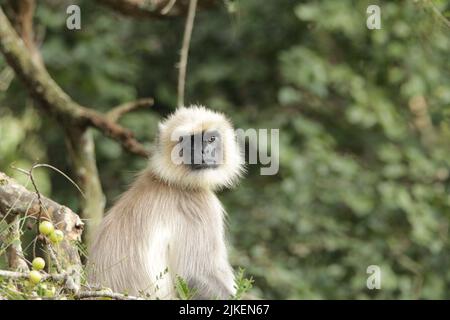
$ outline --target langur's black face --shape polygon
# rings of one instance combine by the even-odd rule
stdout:
[[[219,167],[219,165],[223,163],[223,149],[221,135],[217,130],[213,130],[209,131],[205,131],[196,134],[180,137],[180,142],[182,146],[180,151],[180,155],[183,159],[184,164],[190,167],[191,170],[195,170],[214,169]]]

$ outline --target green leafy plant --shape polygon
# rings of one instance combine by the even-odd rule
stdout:
[[[177,276],[175,282],[175,287],[179,297],[182,300],[189,300],[193,298],[195,294],[195,289],[190,289],[186,281],[186,280],[179,276]]]
[[[239,268],[237,274],[235,278],[235,286],[236,292],[234,296],[231,298],[234,300],[239,300],[243,298],[244,294],[245,294],[252,288],[254,281],[252,277],[248,278],[245,277],[245,269],[243,268]]]

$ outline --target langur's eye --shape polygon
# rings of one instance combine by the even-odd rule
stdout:
[[[213,143],[216,139],[216,137],[214,136],[210,136],[212,137],[208,137],[210,138],[206,141],[209,143]]]

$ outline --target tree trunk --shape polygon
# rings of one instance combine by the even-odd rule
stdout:
[[[102,219],[105,205],[105,200],[97,168],[96,161],[95,148],[92,131],[86,127],[74,126],[66,126],[66,142],[69,153],[71,164],[76,177],[76,181],[87,197],[81,199],[81,215],[85,220],[87,227],[84,233],[85,243],[90,244],[93,239],[93,236]]]

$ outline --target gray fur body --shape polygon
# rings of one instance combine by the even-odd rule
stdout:
[[[231,125],[222,115],[200,107],[180,109],[160,126],[157,149],[150,162],[149,168],[142,172],[130,188],[120,198],[110,210],[100,226],[90,251],[88,277],[90,284],[108,287],[117,292],[126,292],[132,295],[147,294],[150,298],[169,299],[176,298],[175,281],[177,276],[181,276],[196,293],[195,298],[200,299],[227,298],[235,293],[233,272],[228,260],[224,232],[224,210],[213,190],[219,187],[230,186],[242,171],[237,143],[231,131]],[[186,166],[173,164],[170,160],[170,153],[173,147],[170,137],[171,131],[183,127],[183,134],[193,134],[208,129],[219,130],[224,138],[223,148],[226,158],[219,168],[193,171]]]

